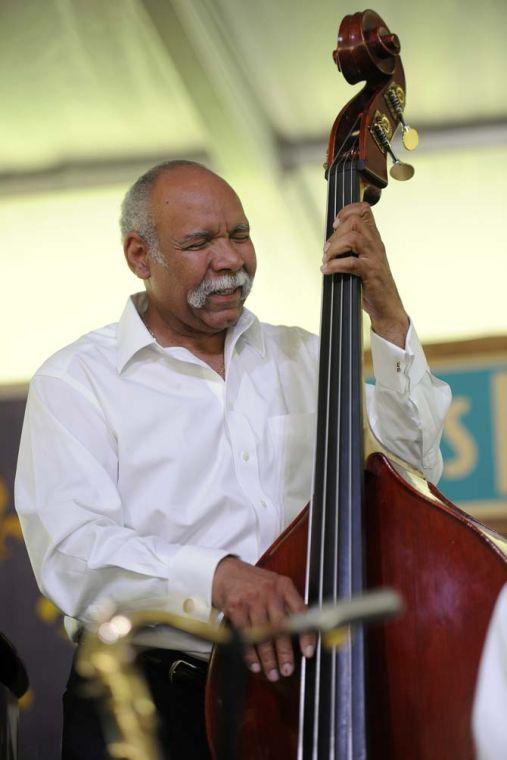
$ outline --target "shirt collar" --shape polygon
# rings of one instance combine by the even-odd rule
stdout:
[[[118,324],[117,333],[118,344],[117,355],[117,369],[120,374],[130,359],[144,347],[157,343],[146,327],[141,317],[147,307],[147,297],[145,292],[140,292],[129,297]],[[264,341],[260,322],[254,314],[248,310],[244,309],[237,323],[228,331],[227,338],[229,345],[234,346],[241,336],[248,343],[263,357],[265,352]]]
[[[139,351],[150,344],[154,344],[155,340],[146,327],[140,316],[147,309],[147,298],[146,293],[140,292],[129,297],[121,317],[118,324],[117,333],[118,346],[117,353],[117,368],[119,373],[121,373],[129,360]]]
[[[244,308],[238,321],[233,327],[229,328],[226,341],[226,345],[233,347],[240,337],[249,344],[263,357],[265,353],[264,339],[261,325],[257,317],[248,309]]]

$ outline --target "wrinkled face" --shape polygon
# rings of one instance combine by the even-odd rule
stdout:
[[[150,275],[146,284],[150,299],[167,322],[190,332],[212,333],[220,331],[236,323],[239,318],[249,287],[235,287],[254,277],[256,266],[255,251],[250,238],[248,221],[238,197],[229,185],[217,176],[197,168],[183,167],[159,176],[152,193],[152,209],[158,240],[158,255],[148,257]]]

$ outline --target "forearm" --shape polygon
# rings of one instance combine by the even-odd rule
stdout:
[[[371,316],[371,329],[379,336],[390,343],[402,349],[405,349],[407,335],[410,325],[410,321],[406,312],[402,309],[397,313],[387,317],[377,318]]]
[[[439,448],[443,427],[451,396],[449,387],[431,374],[413,327],[408,331],[406,351],[388,344],[372,335],[372,351],[376,380],[375,388],[367,387],[367,408],[370,425],[375,436],[391,451],[423,471],[429,480],[436,483],[442,472],[442,459]]]

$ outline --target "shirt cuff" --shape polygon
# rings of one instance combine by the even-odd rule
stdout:
[[[212,609],[212,587],[214,575],[217,565],[224,557],[229,556],[231,552],[192,545],[184,545],[171,558],[168,563],[168,575],[169,597],[178,601],[180,612],[204,619],[209,619]]]
[[[403,349],[387,341],[372,330],[371,335],[371,349],[373,369],[376,381],[380,385],[390,390],[403,394],[410,392],[411,387],[417,385],[429,369],[425,355],[414,327],[411,322],[406,337],[405,348]]]

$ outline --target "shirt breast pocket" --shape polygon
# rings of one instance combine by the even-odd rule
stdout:
[[[273,457],[276,498],[283,508],[283,527],[287,526],[308,502],[311,495],[315,438],[316,412],[308,413],[282,415],[269,418],[268,425],[270,440],[273,450]]]

